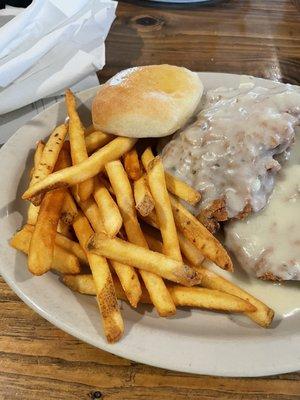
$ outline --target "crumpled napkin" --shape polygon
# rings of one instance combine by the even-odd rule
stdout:
[[[105,47],[104,42],[114,18],[117,2],[109,0],[74,0],[70,1],[52,0],[35,0],[29,7],[0,29],[0,115],[24,106],[42,98],[59,94],[66,88],[72,86],[103,67],[105,63]]]

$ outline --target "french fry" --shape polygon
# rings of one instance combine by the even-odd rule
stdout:
[[[137,307],[142,291],[138,276],[136,272],[133,267],[125,264],[120,260],[110,260],[111,264],[118,276],[130,303],[133,307]],[[115,189],[113,186],[111,181],[113,180],[118,191],[118,196],[117,201],[120,200],[122,201],[121,196],[122,198],[121,189],[123,192],[123,188],[119,189],[122,182],[118,180],[120,176],[119,173],[121,167],[122,172],[124,170],[120,161],[115,161],[116,165],[120,168],[116,171],[111,172],[111,176],[108,174],[112,188],[115,194]],[[107,173],[107,170],[111,170],[110,163],[108,163],[105,168]],[[122,209],[120,209],[121,213],[122,221],[124,217]],[[120,208],[120,204],[118,203],[118,204]],[[130,207],[130,205],[127,206]]]
[[[172,297],[176,305],[193,307],[210,310],[219,311],[223,311],[232,313],[236,312],[241,313],[252,311],[256,308],[252,304],[238,297],[216,290],[195,287],[191,288],[182,287],[178,286],[174,286],[169,288]]]
[[[177,231],[177,234],[179,242],[181,252],[190,263],[196,266],[201,265],[204,259],[204,257],[197,247],[192,243],[179,231]],[[154,211],[147,216],[142,219],[149,225],[154,228],[159,229],[157,219]]]
[[[95,129],[92,123],[91,125],[89,125],[86,129],[85,127],[84,134],[86,136],[87,136],[91,134],[91,133],[95,131]]]
[[[53,257],[51,265],[51,269],[64,274],[78,274],[81,272],[78,258],[74,255],[57,245],[55,245],[54,248]],[[27,227],[16,233],[10,241],[10,245],[16,249],[21,251],[28,255],[32,233]]]
[[[113,160],[118,159],[126,152],[132,148],[136,142],[137,139],[122,137],[118,137],[94,153],[87,159],[79,164],[51,174],[41,181],[29,187],[22,197],[24,199],[31,199],[35,196],[60,187],[72,186],[82,182],[98,174],[104,167],[107,163]]]
[[[270,326],[274,316],[274,311],[267,306],[259,300],[242,289],[231,282],[202,266],[196,265],[194,263],[193,267],[200,273],[202,278],[201,282],[201,286],[211,289],[216,290],[227,293],[234,296],[238,297],[248,302],[254,306],[256,310],[245,312],[247,316],[259,325],[266,328],[266,327]],[[149,246],[152,251],[162,252],[162,243],[151,235],[147,233],[145,236]],[[205,260],[203,265],[207,265],[211,262]]]
[[[65,250],[77,257],[79,261],[83,264],[88,264],[88,261],[85,252],[82,248],[79,243],[72,240],[62,234],[61,234],[57,232],[56,235],[55,240],[55,244]],[[34,229],[34,227],[28,224],[23,227],[23,229],[32,233]]]
[[[70,191],[66,190],[64,201],[61,212],[61,217],[60,217],[63,222],[68,225],[72,225],[74,219],[77,215],[78,211],[74,200],[72,196],[69,192]]]
[[[54,168],[64,141],[65,137],[67,133],[67,124],[63,124],[54,129],[45,146],[38,166],[35,170],[28,189],[34,188],[34,186],[45,179],[52,172]],[[42,199],[42,193],[31,197],[30,200],[36,206],[40,204]]]
[[[76,109],[76,103],[75,96],[69,88],[65,93],[65,98],[66,106],[69,118],[69,132],[71,152],[72,161],[73,165],[78,164],[88,159],[88,154],[85,142],[84,133],[84,129]],[[93,192],[93,179],[89,178],[78,185],[77,189],[79,197],[81,201],[86,201],[90,197]]]
[[[63,278],[63,283],[69,288],[73,291],[83,294],[90,295],[96,295],[96,289],[94,281],[92,274],[82,274],[77,276],[77,279],[73,279],[73,275],[64,275]]]
[[[96,295],[96,290],[92,275],[90,274],[81,274],[76,276],[74,275],[69,275],[65,274],[63,278],[64,284],[72,290],[79,293],[89,295]],[[118,278],[113,276],[113,279],[116,295],[118,299],[123,300],[128,302],[127,296]],[[146,289],[144,288],[141,298],[141,303],[152,304],[150,297]]]
[[[98,254],[110,259],[141,269],[151,272],[171,281],[187,286],[192,286],[201,283],[201,276],[190,267],[182,263],[172,259],[164,255],[133,244],[117,238],[110,238],[106,235],[101,233],[97,233],[88,241],[88,250],[96,254]]]
[[[163,253],[168,256],[178,261],[182,261],[181,253],[175,224],[172,210],[169,196],[166,185],[164,169],[160,157],[155,157],[148,165],[148,182],[155,204],[155,209],[159,227],[163,241]]]
[[[50,270],[52,263],[57,227],[60,217],[60,215],[65,196],[65,189],[58,189],[46,194],[42,200],[33,233],[32,234],[28,256],[28,267],[31,272],[36,275],[40,275]],[[58,170],[64,166],[64,161],[65,157],[64,153],[66,150],[62,148],[56,162],[55,169]],[[44,150],[45,153],[46,146]]]
[[[147,147],[143,153],[142,152],[141,159],[142,163],[145,170],[148,171],[148,166],[150,163],[155,157],[151,149],[151,147]]]
[[[37,142],[36,150],[34,156],[34,166],[32,170],[31,179],[31,181],[35,171],[37,171],[40,163],[45,145],[42,141]],[[37,218],[39,211],[39,206],[36,206],[32,203],[30,203],[28,208],[27,215],[27,223],[30,224],[35,225],[37,220]],[[31,182],[30,183],[29,185],[31,185]]]
[[[194,206],[195,205],[201,200],[201,194],[183,181],[179,179],[168,173],[166,173],[166,182],[169,192],[175,195],[181,199],[185,201]]]
[[[129,302],[132,307],[136,308],[140,300],[142,293],[141,285],[137,274],[134,268],[128,265],[113,260],[109,260],[111,265],[116,273],[120,281],[127,298]]]
[[[181,232],[177,232],[178,236],[179,243],[182,254],[183,254],[187,261],[196,266],[200,266],[204,259],[204,257],[197,247],[192,244]]]
[[[119,160],[106,164],[106,170],[117,199],[117,202],[121,212],[127,237],[130,242],[147,249],[148,247],[147,242],[145,239],[137,218],[132,190],[128,177],[122,164]],[[168,316],[173,315],[176,311],[175,306],[162,278],[150,272],[141,270],[140,273],[154,305],[161,316]]]
[[[128,152],[124,154],[123,159],[124,167],[127,174],[130,179],[134,181],[138,180],[142,176],[143,172],[140,164],[137,152],[135,148],[133,148]]]
[[[272,322],[274,315],[274,311],[262,302],[242,289],[231,282],[204,267],[196,267],[194,268],[202,274],[202,280],[201,285],[208,288],[218,290],[239,297],[252,304],[256,309],[252,312],[250,311],[246,313],[248,317],[262,327],[267,328]],[[204,265],[210,262],[205,261]]]
[[[118,341],[124,332],[124,323],[119,308],[116,296],[113,282],[108,263],[107,263],[106,259],[98,255],[97,255],[86,252],[93,277],[99,307],[103,322],[104,331],[108,342],[112,343]],[[79,212],[73,223],[73,227],[80,243],[83,248],[86,249],[86,244],[93,232],[93,231],[86,217],[80,212]]]
[[[39,165],[42,158],[43,150],[44,152],[45,145],[43,141],[38,141],[37,145],[36,146],[36,150],[34,156],[34,169],[36,169]]]
[[[36,206],[32,203],[30,203],[27,212],[27,223],[31,225],[35,225],[37,220],[38,215],[40,207],[41,206]]]
[[[140,215],[145,217],[146,216],[150,214],[154,209],[154,201],[150,191],[147,184],[147,180],[145,176],[142,176],[141,178],[135,181],[134,182],[133,186],[134,190],[134,196],[136,207]]]
[[[88,154],[90,154],[95,151],[102,147],[111,141],[115,138],[115,136],[99,131],[94,131],[88,135],[85,139],[85,143]]]
[[[169,192],[175,195],[181,199],[191,204],[191,205],[195,205],[199,202],[201,198],[201,194],[190,186],[184,182],[165,171],[165,178],[167,187]],[[147,171],[149,163],[155,158],[150,147],[148,147],[144,152],[141,157],[143,165],[146,171]]]
[[[191,307],[222,312],[239,313],[243,313],[251,311],[255,308],[247,301],[235,296],[216,290],[195,287],[193,288],[189,288],[178,286],[168,286],[168,288],[175,304],[180,307]],[[63,282],[72,290],[83,294],[94,295],[96,294],[96,289],[91,275],[85,274],[87,275],[65,275],[63,278]],[[122,300],[126,300],[126,296],[122,288],[117,279],[113,279],[117,297]],[[144,287],[142,298],[141,296],[141,303],[151,304],[152,302]]]
[[[31,170],[30,175],[30,182],[32,178],[35,170],[36,169],[38,168],[42,155],[45,145],[43,141],[38,141],[36,145],[36,148],[34,156],[34,166]]]
[[[177,228],[200,250],[204,257],[209,259],[217,264],[221,268],[229,271],[233,271],[233,264],[228,254],[222,245],[188,210],[183,207],[179,201],[172,196],[170,198],[174,217]]]
[[[61,217],[60,217],[62,222],[68,225],[71,225],[73,220],[77,214],[77,209],[76,205],[72,196],[67,189],[66,189],[64,202],[62,208],[61,213]],[[70,145],[69,141],[65,141],[63,147],[63,152],[60,153],[60,165],[61,169],[67,168],[72,165],[71,157],[70,152]],[[62,227],[63,231],[67,229],[68,228],[63,228]]]
[[[105,232],[105,228],[104,227],[99,209],[97,205],[97,204],[93,198],[89,198],[88,200],[83,202],[81,201],[78,203],[85,216],[86,216],[94,231],[97,232]]]
[[[116,236],[120,230],[122,226],[123,221],[118,207],[107,188],[105,186],[102,180],[95,177],[94,188],[94,198],[98,206],[101,218],[104,228],[105,232],[111,237]]]

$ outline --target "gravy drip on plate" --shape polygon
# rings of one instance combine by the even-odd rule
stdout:
[[[264,209],[258,213],[253,214],[243,221],[232,221],[225,227],[226,237],[225,242],[228,248],[232,251],[242,267],[253,275],[259,278],[290,280],[300,280],[300,165],[292,165],[286,167],[279,173],[274,190],[269,199],[268,203]]]
[[[294,127],[300,122],[300,91],[288,85],[277,84],[271,89],[245,84],[238,89],[221,88],[214,90],[208,91],[203,107],[195,122],[179,133],[166,145],[162,152],[164,166],[172,174],[185,181],[202,193],[202,201],[193,211],[196,215],[201,210],[207,208],[216,200],[224,200],[228,218],[236,217],[245,207],[250,205],[252,210],[256,212],[264,207],[274,186],[274,178],[281,166],[277,155],[286,153],[293,141],[295,134]]]

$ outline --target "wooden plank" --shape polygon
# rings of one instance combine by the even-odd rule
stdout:
[[[118,17],[115,21],[107,39],[106,65],[99,74],[100,82],[104,81],[123,69],[133,66],[152,64],[166,63],[184,66],[196,71],[213,71],[246,74],[298,84],[300,80],[299,72],[300,64],[300,25],[299,2],[287,0],[254,0],[248,1],[233,0],[221,1],[217,6],[196,6],[190,7],[158,5],[152,2],[140,1],[134,4],[118,3]]]

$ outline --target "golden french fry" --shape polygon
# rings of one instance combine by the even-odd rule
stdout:
[[[61,212],[61,217],[60,217],[63,222],[68,225],[72,225],[74,219],[77,215],[78,211],[74,200],[72,196],[69,192],[70,191],[66,190],[64,201]]]
[[[169,289],[174,302],[177,306],[192,307],[209,310],[234,313],[245,313],[251,311],[255,308],[247,301],[233,295],[230,295],[221,291],[194,287],[193,288],[189,288],[178,286],[168,286]],[[65,275],[63,281],[68,287],[74,291],[84,294],[93,295],[97,294],[92,275],[85,274],[87,275]],[[117,297],[122,300],[127,300],[124,292],[119,282],[114,278],[114,284]],[[151,304],[152,302],[145,288],[144,288],[142,297],[141,298],[141,303]]]
[[[116,236],[120,230],[122,226],[123,221],[118,207],[111,195],[109,191],[105,186],[102,180],[100,180],[95,176],[94,189],[94,198],[98,206],[101,218],[104,228],[105,232],[111,237]]]
[[[36,146],[36,150],[34,156],[34,169],[36,169],[39,165],[42,158],[43,150],[44,152],[45,145],[43,141],[38,141],[37,145]]]
[[[61,212],[61,220],[64,224],[71,225],[73,220],[77,214],[77,208],[73,198],[67,189],[66,190],[65,197],[63,205]],[[63,151],[61,151],[60,156],[60,169],[63,169],[68,167],[72,165],[71,157],[70,152],[70,145],[69,141],[65,141],[63,147]],[[67,229],[67,227],[62,227],[61,225],[62,231],[63,234]]]
[[[148,248],[147,244],[137,218],[133,194],[129,179],[121,162],[119,160],[106,164],[106,170],[117,199],[117,202],[121,212],[127,237],[130,242],[141,247]],[[140,273],[147,288],[150,296],[160,316],[168,316],[172,315],[177,311],[162,278],[159,276],[147,271],[140,270]]]
[[[201,283],[201,276],[190,267],[182,263],[167,257],[164,255],[124,241],[118,238],[110,238],[106,235],[101,233],[97,233],[88,241],[88,250],[94,253],[125,264],[154,273],[164,278],[186,286],[192,286]]]
[[[77,275],[77,279],[73,279],[74,275],[65,275],[63,276],[63,280],[64,284],[72,290],[79,293],[83,294],[92,295],[96,295],[96,289],[94,281],[92,274],[79,274],[81,275]]]
[[[183,253],[197,271],[201,274],[202,278],[201,285],[205,287],[227,293],[239,297],[252,304],[257,309],[252,312],[246,312],[247,316],[260,325],[260,326],[267,327],[271,324],[274,316],[274,311],[272,310],[263,303],[248,293],[231,282],[198,264],[201,254],[197,256],[193,249],[191,250],[189,243],[188,247],[182,246],[181,248]],[[147,241],[150,249],[158,252],[162,252],[162,243],[152,235],[147,232],[145,235]],[[210,262],[208,261],[204,261],[204,265]],[[193,263],[194,259],[197,263]]]
[[[195,287],[191,288],[182,287],[178,286],[174,286],[169,288],[172,297],[176,305],[193,307],[210,310],[219,311],[242,313],[252,311],[256,308],[247,301],[235,296],[216,290]]]
[[[141,178],[135,181],[134,182],[133,186],[134,190],[134,198],[135,200],[136,208],[141,216],[146,216],[150,214],[154,209],[154,201],[150,191],[148,187],[147,180],[145,176],[142,176]]]
[[[233,266],[232,261],[224,247],[221,244],[193,215],[189,211],[183,207],[179,201],[172,196],[170,198],[174,217],[177,228],[200,250],[204,257],[205,257],[216,263],[221,268],[229,271],[233,271]]]
[[[139,245],[145,244],[141,229],[138,222],[135,209],[135,205],[132,191],[130,183],[128,177],[122,164],[120,160],[116,160],[106,164],[105,168],[114,192],[116,197],[117,203],[121,213],[128,240],[131,241],[128,235],[134,240],[138,240],[144,243]]]
[[[52,172],[54,168],[60,152],[62,148],[65,137],[67,133],[67,124],[62,124],[55,129],[50,136],[45,146],[38,166],[35,170],[32,178],[30,184],[29,189],[34,187],[37,184],[45,179]],[[31,197],[30,199],[33,204],[37,206],[41,203],[42,197],[42,193]]]
[[[61,273],[66,274],[77,274],[81,273],[79,261],[75,255],[56,245],[55,244],[51,268]],[[28,255],[32,233],[27,227],[16,233],[10,241],[10,245],[16,249],[21,251]]]
[[[91,295],[96,295],[96,290],[93,278],[91,274],[81,274],[79,275],[64,275],[63,281],[67,287],[74,291],[82,294]],[[118,299],[123,300],[128,302],[127,294],[125,292],[120,282],[117,277],[113,277],[113,279],[116,295]],[[141,303],[152,304],[150,297],[145,287],[141,297]]]
[[[196,205],[201,199],[201,194],[190,186],[184,182],[165,171],[165,178],[167,187],[169,192],[173,194],[192,205]],[[155,158],[150,147],[148,147],[144,152],[141,158],[144,167],[147,171],[149,163]]]
[[[69,132],[71,152],[72,161],[73,165],[78,164],[88,159],[88,154],[85,142],[84,131],[82,124],[76,109],[76,103],[75,96],[69,88],[65,93],[65,100],[67,111],[69,118]],[[81,182],[77,187],[78,195],[81,201],[86,201],[90,197],[93,192],[93,179],[90,178],[85,181]]]
[[[104,331],[108,342],[112,343],[118,341],[121,337],[124,331],[124,325],[118,304],[112,278],[108,264],[105,258],[88,252],[86,254],[89,262],[96,290],[97,299],[103,322]],[[73,222],[73,227],[80,243],[85,250],[87,241],[93,233],[93,231],[86,217],[85,217],[80,211]]]
[[[60,213],[63,203],[65,195],[64,189],[58,189],[45,195],[42,201],[32,237],[31,239],[28,260],[28,267],[31,272],[36,275],[40,275],[50,270],[52,263],[57,225],[60,217]]]
[[[80,263],[77,257],[59,246],[55,246],[54,249],[52,264],[51,269],[53,269],[62,274],[78,274],[81,272]]]
[[[82,248],[79,243],[74,241],[70,239],[64,235],[57,232],[56,235],[55,240],[55,244],[65,250],[77,257],[80,262],[84,264],[88,264],[88,261],[85,252]],[[28,224],[23,227],[23,229],[32,233],[34,229],[34,227]]]
[[[142,152],[141,159],[142,163],[145,170],[148,171],[148,166],[150,163],[155,157],[152,152],[151,147],[147,147],[143,153]]]
[[[103,224],[101,215],[98,207],[97,204],[93,198],[90,198],[86,201],[82,202],[82,201],[78,202],[78,204],[91,225],[94,231],[97,232],[105,232],[105,229]]]
[[[105,167],[106,172],[110,180],[110,183],[115,194],[117,198],[118,205],[120,209],[122,219],[125,225],[124,217],[126,219],[130,218],[128,214],[124,213],[124,207],[129,210],[132,204],[127,204],[127,199],[128,187],[124,189],[122,178],[126,177],[125,185],[130,186],[130,183],[128,183],[128,179],[121,162],[119,160],[117,161],[108,163]],[[140,284],[137,273],[132,266],[126,265],[121,260],[110,260],[112,265],[118,276],[130,303],[134,307],[136,307],[139,301],[142,292]],[[131,284],[132,279],[134,286],[133,288]],[[117,167],[115,171],[113,165]]]
[[[57,228],[60,218],[61,210],[63,205],[66,192],[66,189],[62,188],[46,193],[41,203],[37,219],[31,239],[28,257],[28,266],[30,271],[39,276],[51,268]],[[55,170],[61,170],[65,165],[65,161],[67,157],[67,150],[65,146],[62,146],[55,165]],[[46,146],[44,150],[45,153]]]
[[[205,287],[221,291],[241,298],[249,302],[257,309],[252,312],[250,310],[247,314],[247,316],[259,325],[266,328],[271,325],[274,315],[274,311],[262,302],[242,289],[231,282],[204,267],[196,267],[194,268],[202,274],[202,280],[201,285]],[[205,261],[204,265],[207,263]]]
[[[199,266],[203,263],[204,258],[197,248],[190,242],[178,231],[178,236],[182,253],[185,256],[186,260],[194,266]],[[155,232],[150,231],[148,227],[144,227],[144,234],[150,249],[159,252],[163,252],[163,246],[161,241],[156,237]]]
[[[164,169],[160,157],[155,157],[148,165],[148,182],[155,204],[155,211],[163,241],[163,253],[168,256],[178,261],[182,261],[181,253],[175,224],[172,210],[169,196],[166,185]]]
[[[111,265],[116,273],[119,279],[123,289],[129,302],[132,307],[136,308],[141,297],[142,293],[141,285],[137,274],[134,268],[125,264],[113,260],[109,260]]]
[[[31,177],[31,181],[35,171],[37,171],[40,163],[45,145],[42,141],[37,142],[36,150],[34,156],[34,168],[33,166]],[[37,220],[37,218],[39,211],[39,206],[36,206],[32,203],[30,203],[29,206],[27,213],[27,223],[30,224],[35,225]],[[30,181],[29,187],[32,184]]]
[[[197,266],[202,264],[204,258],[202,254],[197,247],[192,244],[180,231],[177,231],[178,238],[181,251],[181,252],[190,263]],[[143,217],[143,221],[144,221],[149,225],[154,228],[159,229],[157,220],[156,216],[154,212],[153,212],[148,215],[149,216]]]
[[[133,147],[137,139],[122,137],[118,137],[94,153],[87,159],[79,164],[51,174],[41,181],[36,184],[31,186],[22,196],[23,199],[30,199],[35,196],[60,187],[72,186],[82,182],[98,174],[108,162],[120,158],[122,155]]]
[[[100,131],[94,131],[88,135],[85,139],[85,143],[88,154],[90,154],[95,151],[102,147],[114,139],[116,137],[113,135],[108,134]]]
[[[177,232],[178,236],[179,243],[182,254],[183,254],[187,261],[196,266],[201,265],[204,259],[204,257],[197,247],[192,244],[181,232]]]
[[[127,265],[126,268],[120,269],[113,265],[113,266],[120,277],[122,284],[124,284],[124,290],[128,293],[128,297],[130,300],[130,304],[135,308],[137,304],[141,293],[141,289],[139,287],[139,280],[137,275],[133,268]],[[105,228],[101,219],[101,215],[98,207],[95,201],[91,199],[87,200],[87,201],[79,203],[80,207],[88,219],[92,226],[95,232],[105,232]]]
[[[124,167],[127,174],[130,179],[134,181],[138,180],[143,174],[136,149],[134,148],[128,152],[124,154],[123,159]]]
[[[36,206],[32,203],[30,203],[27,212],[27,223],[31,225],[35,225],[37,220],[38,215],[40,207],[41,206]]]

